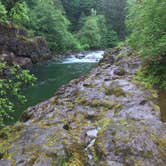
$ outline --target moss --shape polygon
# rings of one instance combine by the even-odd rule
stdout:
[[[67,142],[66,144],[68,157],[68,166],[84,166],[86,161],[86,155],[84,151],[84,147],[78,142],[74,142],[71,146],[71,143],[70,146]]]
[[[108,88],[106,85],[103,85],[104,90],[106,95],[115,95],[117,97],[126,96],[126,94],[122,88],[118,87],[116,88],[112,87],[112,83]]]
[[[48,136],[46,139],[46,144],[47,146],[51,147],[56,143],[57,139],[56,138],[56,134],[55,134]]]
[[[166,138],[158,138],[157,141],[157,143],[159,147],[160,155],[164,158],[166,158],[166,152],[165,154],[166,146]]]
[[[125,96],[125,91],[124,93],[123,89],[119,88],[115,88],[114,90],[113,88],[113,92],[117,97],[124,96]]]
[[[117,62],[118,61],[125,57],[128,57],[127,53],[123,52],[123,53],[118,54],[116,58],[117,58]]]
[[[163,137],[159,138],[157,134],[156,136],[154,133],[151,133],[151,138],[158,147],[158,149],[160,153],[161,158],[164,159],[166,158],[166,152],[165,154],[166,146],[166,138],[161,138]]]
[[[68,166],[68,161],[64,159],[62,159],[61,161],[60,159],[59,166]],[[54,162],[52,165],[53,166],[55,166]]]
[[[14,162],[12,158],[13,158],[14,153],[10,153],[9,155],[8,150],[9,149],[11,148],[11,143],[13,142],[20,137],[20,132],[19,132],[22,128],[23,126],[20,124],[18,124],[13,127],[6,127],[0,130],[0,160],[1,158],[6,159],[8,159],[12,161],[12,163]]]
[[[145,158],[149,158],[153,157],[153,153],[150,151],[145,151],[147,152],[143,152],[142,156]]]
[[[94,85],[91,83],[84,83],[83,86],[89,88],[94,88]]]
[[[99,133],[102,133],[105,128],[114,121],[111,120],[113,119],[107,118],[100,118],[102,119],[98,121],[97,124],[100,128]]]
[[[99,162],[99,157],[96,151],[94,146],[91,146],[90,149],[90,151],[93,157],[94,162],[97,163]]]
[[[134,161],[134,166],[143,166],[144,165],[142,161]]]
[[[89,101],[89,105],[92,107],[104,107],[110,109],[114,108],[114,107],[118,104],[113,101],[102,99],[104,100],[97,99],[93,99],[90,103]]]
[[[102,107],[106,109],[106,111],[109,109],[113,109],[113,108],[117,109],[121,109],[122,107],[123,106],[119,103],[117,103],[113,101],[106,99],[93,99],[90,103],[89,101],[89,106],[94,107]]]
[[[78,97],[80,98],[77,98],[76,102],[81,105],[85,105],[87,102],[88,101],[84,98],[82,97]]]
[[[81,154],[80,154],[76,152],[74,152],[72,157],[71,158],[68,163],[68,166],[84,166],[84,164],[81,160]]]
[[[153,107],[156,112],[160,112],[160,107],[158,105],[154,104]]]
[[[67,102],[67,108],[69,109],[73,109],[74,107],[74,106],[72,102]]]
[[[158,82],[154,79],[156,78],[151,75],[149,75],[149,73],[146,68],[145,66],[144,68],[140,68],[137,72],[133,78],[132,82],[136,83],[135,84],[140,86],[141,85],[143,89],[146,89],[144,90],[148,89],[151,93],[153,98],[157,98],[158,97],[157,92],[158,91],[154,90],[154,86],[158,84],[159,83],[155,83]]]

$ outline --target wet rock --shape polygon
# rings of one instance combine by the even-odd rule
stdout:
[[[164,166],[166,162],[166,125],[160,119],[159,112],[155,103],[155,99],[150,91],[146,90],[139,85],[133,83],[132,78],[141,63],[137,56],[133,57],[132,52],[129,48],[124,47],[122,48],[116,48],[109,50],[100,64],[97,68],[91,71],[89,75],[72,81],[67,85],[60,88],[52,98],[28,109],[22,116],[23,123],[21,127],[16,127],[18,130],[12,130],[12,135],[9,140],[9,137],[0,138],[0,148],[3,147],[3,151],[8,153],[3,153],[2,158],[5,160],[0,160],[0,166],[6,161],[15,165],[42,166],[60,165],[97,166],[109,165],[107,166],[121,166],[128,165],[134,166],[138,165],[147,166]],[[114,64],[112,59],[114,56]]]

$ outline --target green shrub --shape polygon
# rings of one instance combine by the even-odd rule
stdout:
[[[37,79],[32,75],[30,74],[28,70],[23,70],[18,66],[11,67],[7,67],[5,63],[0,62],[0,71],[1,75],[6,70],[8,74],[5,76],[0,76],[2,77],[0,80],[0,127],[4,126],[4,123],[6,119],[8,119],[12,118],[10,115],[10,113],[15,111],[14,108],[15,102],[23,103],[27,101],[26,100],[25,96],[22,95],[21,90],[24,87],[28,85],[33,85],[33,82]]]
[[[0,24],[2,22],[6,22],[7,20],[7,12],[4,5],[1,3],[1,0],[0,3]]]
[[[138,51],[141,55],[150,57],[155,56],[157,61],[157,56],[165,56],[166,50],[166,23],[165,25],[166,20],[166,16],[165,11],[166,1],[162,0],[158,1],[159,0],[154,0],[136,1],[132,1],[130,0],[129,7],[129,13],[127,21],[127,24],[131,34],[128,40],[129,45],[130,45]]]

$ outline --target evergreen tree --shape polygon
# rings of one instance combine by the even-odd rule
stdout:
[[[70,24],[70,23],[62,13],[62,11],[58,9],[55,8],[55,5],[53,0],[48,0],[48,2],[46,4],[45,1],[38,1],[37,5],[31,10],[30,16],[32,28],[34,31],[36,35],[40,35],[46,38],[49,44],[50,48],[52,48],[52,50],[59,51],[64,51],[76,49],[80,49],[79,43],[77,41],[72,34],[68,31],[68,27]]]
[[[87,17],[84,17],[83,22],[82,28],[80,30],[78,34],[78,38],[79,38],[81,43],[85,49],[95,49],[104,48],[110,46],[110,47],[115,45],[117,41],[117,37],[116,32],[115,33],[112,29],[108,29],[106,25],[105,19],[103,15],[97,15],[97,13],[93,8],[91,11],[91,15]]]
[[[126,12],[126,8],[127,4],[126,1],[128,0],[97,0],[97,2],[96,4],[98,12],[104,15],[105,16],[108,28],[113,28],[114,31],[116,31],[120,40],[124,40],[125,39],[126,31],[125,22]]]
[[[14,23],[20,25],[24,25],[26,22],[26,25],[28,21],[29,22],[28,10],[29,10],[26,3],[24,2],[19,2],[15,3],[15,6],[11,9],[10,14],[10,18],[13,24]]]

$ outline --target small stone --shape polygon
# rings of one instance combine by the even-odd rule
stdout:
[[[87,132],[87,136],[94,138],[96,138],[98,133],[98,130],[96,129],[92,129],[94,130],[90,130]]]

